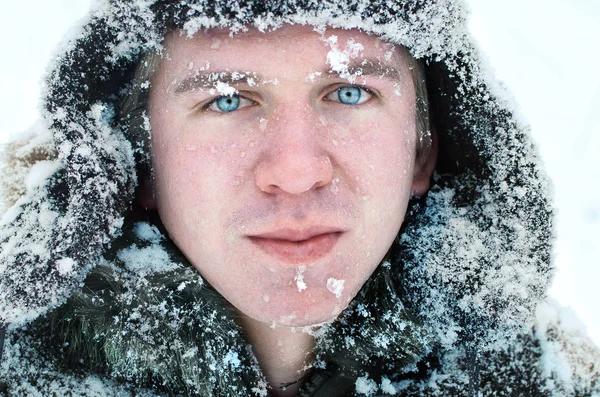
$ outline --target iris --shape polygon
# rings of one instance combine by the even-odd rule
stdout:
[[[348,105],[354,105],[360,102],[361,96],[361,89],[358,87],[350,86],[341,87],[338,91],[338,98],[341,103]]]
[[[223,112],[226,113],[234,111],[238,109],[240,104],[240,99],[238,95],[231,96],[222,96],[216,99],[215,103],[218,109]]]

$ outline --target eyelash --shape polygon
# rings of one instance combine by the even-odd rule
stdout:
[[[374,91],[366,87],[360,85],[347,84],[341,85],[324,96],[324,99],[337,93],[339,98],[341,90],[348,89],[359,89],[361,93],[358,99],[359,102],[362,99],[363,91],[368,94],[367,99],[362,102],[350,104],[344,103],[340,100],[338,101],[336,100],[326,99],[328,101],[337,102],[347,106],[358,106],[370,101],[376,95]]]
[[[337,102],[346,106],[358,106],[370,101],[377,94],[372,90],[364,86],[349,84],[340,85],[323,96],[323,100],[329,102]],[[232,113],[244,108],[256,105],[257,102],[244,96],[239,94],[228,96],[219,96],[214,98],[209,102],[202,106],[202,111],[210,111],[221,114]],[[354,89],[356,88],[365,92],[370,96],[364,101],[359,103],[347,104],[336,100],[328,99],[328,97],[340,92],[343,89]],[[244,107],[234,109],[230,111],[223,111],[215,109],[211,109],[211,107],[216,106],[218,101],[226,98],[237,98],[241,104],[242,102],[246,102]],[[362,99],[360,96],[358,100]]]

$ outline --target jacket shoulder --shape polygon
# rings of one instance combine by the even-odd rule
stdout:
[[[541,352],[540,360],[542,373],[548,379],[549,385],[562,385],[567,393],[575,395],[588,395],[596,393],[600,394],[600,350],[586,334],[584,327],[571,310],[561,307],[555,300],[548,300],[538,307],[537,318],[537,323],[534,329],[534,338],[540,346]]]
[[[0,368],[0,396],[72,396],[101,397],[107,396],[124,397],[155,397],[159,395],[149,390],[129,387],[101,374],[94,374],[87,372],[75,372],[63,369],[45,344],[32,329],[13,330],[7,332],[2,361]]]
[[[40,120],[27,131],[20,137],[4,145],[1,151],[0,162],[0,213],[3,213],[27,193],[28,178],[32,170],[37,167],[42,167],[56,160],[57,156],[53,147],[52,134],[43,126]]]
[[[477,361],[480,395],[489,396],[569,397],[600,396],[600,350],[586,335],[579,322],[569,309],[563,308],[555,301],[549,300],[538,306],[536,324],[526,329],[514,339],[479,353]],[[469,395],[470,388],[469,381],[474,374],[472,360],[463,350],[445,350],[438,354],[434,364],[430,364],[426,376],[418,381],[404,381],[399,383],[397,389],[401,395],[414,396],[432,396]]]
[[[556,301],[548,299],[538,307],[535,325],[521,335],[513,342],[484,354],[482,358],[482,387],[497,396],[497,390],[512,390],[513,395],[532,396],[587,396],[600,395],[600,350],[587,336],[581,324],[570,309],[561,307]]]

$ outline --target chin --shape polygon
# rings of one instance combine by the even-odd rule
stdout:
[[[264,323],[277,326],[294,327],[304,327],[317,326],[334,321],[347,307],[351,299],[349,299],[344,296],[337,298],[328,291],[312,294],[308,291],[299,292],[295,291],[292,296],[281,297],[280,301],[273,305],[266,304],[260,312],[256,313],[252,317]]]

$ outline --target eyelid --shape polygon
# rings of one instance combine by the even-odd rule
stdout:
[[[208,111],[216,113],[221,114],[233,113],[242,109],[258,104],[258,102],[245,96],[240,93],[237,93],[232,95],[221,95],[211,98],[208,102],[201,106],[202,111]],[[230,97],[234,96],[238,97],[240,100],[240,104],[237,109],[230,112],[224,112],[216,108],[214,109],[210,107],[216,107],[217,101],[221,98]]]
[[[339,90],[348,87],[353,88],[357,88],[363,91],[368,94],[368,98],[361,102],[353,105],[349,105],[345,104],[343,105],[350,106],[357,106],[371,101],[375,97],[379,96],[376,90],[357,84],[340,83],[335,85],[333,89],[330,88],[329,92],[324,95],[324,100],[333,102],[342,103],[336,99],[328,99],[329,96],[337,94]]]

